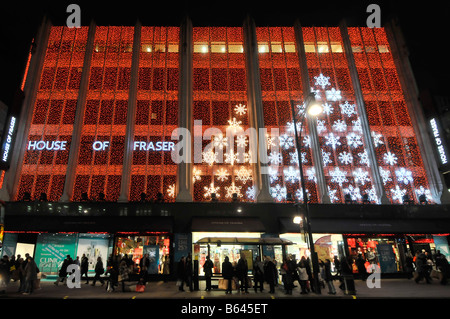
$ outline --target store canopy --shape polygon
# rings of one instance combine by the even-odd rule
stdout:
[[[196,242],[198,244],[226,244],[255,245],[290,245],[294,244],[292,241],[280,238],[256,238],[234,237],[206,237],[201,239]]]
[[[265,232],[265,228],[263,224],[259,218],[243,217],[194,217],[192,220],[191,230],[195,232],[197,231],[220,232]]]

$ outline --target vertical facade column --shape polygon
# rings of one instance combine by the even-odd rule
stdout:
[[[331,203],[325,178],[323,164],[322,155],[318,137],[317,128],[316,129],[317,124],[316,119],[308,117],[307,118],[310,136],[311,147],[319,193],[319,199],[321,203],[326,204]],[[310,95],[311,91],[310,81],[309,76],[306,56],[306,52],[304,46],[302,27],[299,21],[295,21],[294,28],[296,39],[296,43],[298,51],[301,76],[304,100]]]
[[[22,108],[19,119],[19,124],[16,136],[15,146],[12,152],[10,168],[5,174],[3,186],[0,192],[0,199],[7,201],[12,200],[16,197],[17,187],[19,184],[21,169],[27,145],[27,141],[33,115],[34,107],[36,99],[37,91],[39,87],[41,75],[43,69],[43,65],[47,49],[51,26],[51,22],[45,16],[35,39],[36,49],[32,54],[29,68],[24,88],[24,99],[22,104]]]
[[[191,138],[193,138],[193,89],[192,85],[193,77],[193,27],[190,18],[186,16],[181,23],[180,31],[179,54],[179,92],[178,103],[179,107],[178,112],[178,127],[190,133]],[[192,160],[192,139],[184,141],[183,152],[187,152],[187,156],[183,156],[186,160],[178,164],[177,181],[177,192],[176,202],[193,202],[192,181],[192,171],[193,167]]]
[[[74,183],[76,172],[76,168],[79,155],[81,137],[81,133],[86,104],[87,92],[89,83],[91,64],[94,46],[94,41],[96,29],[96,24],[92,21],[89,27],[88,36],[85,53],[83,64],[83,68],[78,95],[76,111],[73,129],[71,145],[70,146],[68,163],[63,193],[60,200],[62,202],[66,202],[71,200],[73,193]]]
[[[141,46],[141,32],[142,26],[140,22],[138,21],[134,29],[133,48],[130,81],[129,95],[127,109],[127,118],[123,162],[121,182],[121,190],[118,202],[126,202],[129,200],[130,190],[131,167],[133,156],[133,147],[135,128],[135,124],[137,101],[137,96],[139,69],[139,65]]]
[[[268,171],[267,144],[267,140],[265,134],[262,136],[259,135],[265,130],[260,77],[259,64],[258,49],[255,24],[252,18],[248,16],[243,23],[244,43],[244,50],[246,59],[247,81],[247,96],[250,127],[254,128],[257,132],[256,137],[249,138],[256,138],[256,149],[252,149],[252,156],[254,160],[254,184],[256,189],[255,196],[257,202],[274,202],[270,192],[270,183]]]
[[[373,181],[377,194],[379,203],[384,204],[391,204],[386,194],[382,179],[380,173],[369,123],[364,100],[359,78],[352,50],[350,39],[348,33],[346,22],[342,21],[340,24],[340,30],[343,42],[351,79],[355,96],[357,106],[360,117],[360,120],[366,148],[371,169]]]
[[[390,20],[386,25],[385,29],[389,44],[391,48],[392,54],[409,113],[416,135],[416,139],[420,149],[425,169],[426,170],[431,193],[435,202],[443,204],[450,204],[450,194],[443,180],[443,176],[439,171],[432,147],[432,141],[428,133],[427,124],[419,98],[419,92],[409,59],[404,38],[400,28],[396,25],[394,20]]]

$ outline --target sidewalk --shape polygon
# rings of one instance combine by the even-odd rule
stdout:
[[[144,293],[140,293],[133,291],[123,292],[119,288],[114,292],[108,292],[97,282],[95,287],[86,284],[82,281],[80,289],[75,288],[71,289],[62,284],[58,286],[54,285],[54,281],[41,281],[41,288],[28,295],[17,293],[19,282],[10,282],[5,294],[0,294],[0,299],[6,299],[10,298],[17,299],[232,299],[236,300],[241,299],[306,299],[361,299],[386,298],[431,299],[450,298],[450,284],[443,286],[435,280],[430,284],[423,282],[417,284],[411,279],[381,279],[381,288],[368,288],[366,282],[355,279],[356,295],[346,295],[339,287],[339,281],[334,281],[336,295],[329,295],[326,287],[320,295],[313,293],[301,296],[299,287],[294,288],[292,295],[285,295],[282,284],[275,288],[275,294],[269,294],[267,285],[264,292],[255,293],[253,289],[249,289],[249,293],[245,294],[235,291],[227,296],[223,290],[204,291],[205,282],[201,281],[198,291],[188,292],[190,291],[180,292],[173,281],[167,282],[148,282]]]

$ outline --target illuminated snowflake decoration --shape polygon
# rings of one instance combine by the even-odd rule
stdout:
[[[363,143],[361,140],[361,136],[356,134],[352,132],[353,133],[351,133],[347,135],[347,139],[348,145],[354,147],[352,148],[356,148],[359,146],[363,145]]]
[[[357,114],[356,109],[354,104],[351,104],[347,101],[346,100],[344,104],[340,104],[341,112],[349,117],[350,117]]]
[[[223,134],[219,134],[221,135],[214,136],[213,140],[213,144],[215,148],[216,147],[222,149],[227,146],[227,137],[224,137]]]
[[[212,182],[209,187],[204,187],[205,192],[204,195],[205,198],[211,197],[211,194],[215,193],[216,195],[216,197],[220,197],[220,194],[218,193],[220,189],[220,187],[214,187],[214,185]]]
[[[242,104],[238,104],[237,106],[236,104],[234,111],[239,115],[245,115],[247,111],[247,107],[246,106]]]
[[[167,190],[168,196],[172,198],[175,198],[175,184],[171,185],[170,185]]]
[[[282,201],[282,200],[286,199],[287,192],[285,187],[282,187],[278,184],[274,186],[276,187],[271,187],[270,190],[271,196],[278,201]]]
[[[231,119],[233,120],[228,120],[229,126],[228,128],[236,132],[240,130],[242,130],[241,123],[242,125],[242,121],[237,121],[236,118]]]
[[[374,186],[371,187],[373,188],[366,190],[366,194],[368,195],[370,201],[372,202],[379,203],[379,201],[376,190]]]
[[[362,197],[361,193],[360,195],[360,190],[357,186],[356,189],[353,185],[349,185],[348,187],[343,189],[344,194],[348,194],[351,196],[352,200],[354,200],[356,201],[361,199]]]
[[[333,88],[330,90],[325,91],[327,101],[328,100],[337,101],[342,99],[341,92],[342,91],[336,90]]]
[[[334,171],[332,170],[329,171],[329,175],[332,177],[331,181],[336,183],[340,185],[341,187],[344,182],[348,182],[348,180],[346,177],[347,172],[346,171],[342,171],[337,167],[335,167]]]
[[[301,103],[303,104],[297,104],[296,106],[297,110],[297,114],[300,116],[301,116],[305,113],[306,109],[306,107],[305,103]]]
[[[218,160],[218,153],[213,151],[211,148],[210,150],[202,153],[203,158],[203,162],[204,162],[210,165],[213,165],[214,162]]]
[[[251,169],[246,169],[246,168],[242,166],[239,170],[235,172],[236,176],[236,180],[238,180],[244,183],[244,184],[252,180]]]
[[[329,115],[333,113],[334,109],[334,108],[331,104],[327,103],[323,103],[325,104],[322,104],[323,109],[323,113]]]
[[[413,179],[412,172],[403,168],[401,168],[397,170],[396,169],[395,173],[398,181],[403,183],[405,184],[412,183],[413,181]]]
[[[272,183],[278,180],[279,176],[278,175],[278,169],[274,168],[270,166],[268,170],[269,178],[271,183]]]
[[[352,154],[344,151],[345,152],[339,153],[338,157],[340,162],[343,164],[348,165],[352,163],[353,162],[353,158]]]
[[[292,167],[287,167],[289,168],[285,168],[283,172],[284,172],[284,178],[286,182],[289,182],[294,183],[300,180],[299,170],[295,169]]]
[[[426,189],[422,186],[421,186],[415,190],[415,192],[418,199],[421,195],[425,195],[427,200],[429,201],[433,201],[433,198],[429,189]]]
[[[338,201],[339,199],[336,195],[336,194],[338,190],[334,189],[331,189],[329,185],[328,188],[328,194],[330,198],[330,200],[332,203]]]
[[[340,137],[333,134],[334,133],[329,133],[329,134],[325,136],[326,141],[325,143],[326,145],[330,145],[335,150],[337,145],[342,145],[340,141]]]
[[[379,169],[380,175],[382,179],[384,185],[388,184],[386,183],[393,180],[390,177],[390,171],[388,170],[384,170],[380,165]]]
[[[311,89],[311,93],[313,93],[316,100],[321,100],[321,96],[320,91],[318,88],[317,90],[312,87],[309,89]]]
[[[283,135],[279,137],[280,147],[281,147],[287,150],[288,149],[294,146],[294,139],[290,136],[286,135],[288,134],[283,134]]]
[[[384,154],[383,157],[384,162],[392,166],[393,165],[397,164],[397,160],[398,160],[397,156],[394,153],[388,152]]]
[[[390,190],[392,194],[392,199],[396,200],[400,202],[402,202],[403,195],[404,196],[407,192],[407,190],[402,190],[397,184],[396,187]]]
[[[275,152],[270,152],[270,154],[268,156],[269,162],[273,165],[280,165],[282,162],[282,154],[274,151]]]
[[[239,135],[237,136],[237,140],[236,142],[238,147],[243,148],[244,148],[248,145],[247,136],[243,135]]]
[[[243,193],[242,195],[241,192],[242,187],[240,186],[235,186],[234,181],[231,186],[227,187],[227,186],[225,187],[226,193],[225,197],[228,198],[232,198],[234,193],[237,194],[237,197],[243,197]]]
[[[382,134],[377,133],[372,131],[371,133],[374,146],[377,147],[382,144],[384,144],[383,139],[383,138]]]
[[[220,168],[215,174],[218,180],[224,182],[222,181],[228,180],[228,178],[229,174],[227,170],[223,168]]]
[[[322,159],[324,167],[325,166],[327,166],[327,164],[332,164],[332,161],[330,157],[331,156],[331,152],[326,152],[322,149],[321,148],[322,155]]]
[[[311,146],[310,137],[311,136],[304,136],[303,140],[303,144],[305,148],[309,148]]]
[[[353,127],[353,131],[358,131],[356,132],[362,133],[362,127],[360,118],[356,119],[358,120],[352,120]]]
[[[224,154],[225,156],[225,163],[232,165],[234,165],[235,162],[237,162],[237,158],[238,154],[233,152],[235,151],[234,150],[230,150]]]
[[[201,172],[202,174],[201,170],[200,170],[195,167],[193,169],[193,182],[195,183],[197,181],[201,180]]]
[[[317,124],[316,128],[318,133],[320,134],[322,132],[326,131],[327,129],[325,125],[325,120],[321,120],[317,119]]]
[[[267,147],[270,151],[271,148],[276,146],[275,141],[277,137],[276,136],[272,137],[269,136],[271,135],[267,135],[266,137],[267,143]]]
[[[346,121],[338,120],[334,122],[332,126],[333,130],[340,132],[345,132],[347,129],[347,124],[344,122]]]
[[[298,159],[298,152],[294,151],[296,152],[289,153],[290,157],[290,163],[293,164],[299,164]],[[306,164],[308,162],[307,158],[307,154],[306,152],[302,152],[301,155],[302,159],[302,163]]]
[[[370,182],[371,180],[369,177],[369,173],[365,171],[364,171],[360,168],[359,168],[355,170],[354,169],[353,174],[355,182],[364,185],[367,183],[365,182]]]
[[[314,168],[310,168],[306,170],[306,173],[308,180],[312,181],[317,182],[317,179],[315,175],[315,171]]]
[[[318,76],[313,77],[316,79],[315,84],[322,87],[322,89],[325,89],[325,87],[331,85],[329,79],[331,78],[324,76],[322,73]]]
[[[246,195],[249,200],[255,200],[256,196],[256,193],[255,186],[250,186],[252,187],[248,187],[246,191]]]
[[[296,134],[295,133],[295,129],[294,122],[287,122],[286,127],[287,125],[287,130],[288,132]],[[300,132],[301,125],[299,124],[301,123],[296,123],[297,131],[298,132]]]
[[[359,158],[360,156],[360,160],[359,162],[360,164],[364,164],[369,167],[370,167],[370,164],[368,154],[366,150],[363,151],[365,152],[359,153],[358,154]]]

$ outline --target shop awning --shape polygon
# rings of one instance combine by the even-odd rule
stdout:
[[[286,239],[280,238],[256,238],[234,237],[206,237],[201,239],[196,242],[198,244],[229,244],[252,245],[290,245],[295,244],[291,241]]]
[[[199,231],[212,232],[265,232],[265,228],[263,224],[259,218],[233,217],[194,217],[192,220],[191,228],[193,232]]]

